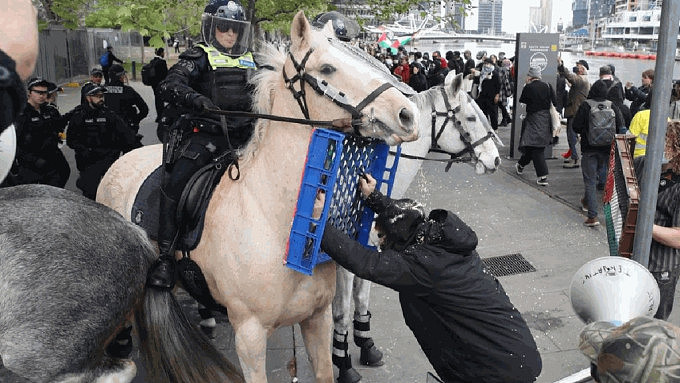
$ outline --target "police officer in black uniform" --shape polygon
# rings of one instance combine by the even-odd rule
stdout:
[[[107,93],[105,102],[106,106],[121,117],[128,125],[137,136],[139,129],[139,123],[148,115],[149,109],[146,103],[140,95],[131,87],[124,84],[126,71],[121,65],[113,64],[109,70],[110,79],[106,85]],[[142,136],[138,134],[137,138],[138,142],[138,146],[141,146],[141,140]]]
[[[174,108],[186,108],[193,111],[180,119],[173,125],[164,163],[165,169],[161,189],[160,216],[158,239],[160,257],[149,274],[148,285],[161,288],[172,288],[175,278],[174,245],[178,232],[178,224],[175,219],[178,200],[187,181],[196,171],[227,150],[243,146],[252,134],[254,121],[249,118],[227,116],[226,121],[228,136],[224,134],[219,117],[206,112],[207,109],[217,108],[234,111],[250,111],[252,87],[247,83],[256,66],[250,48],[250,24],[240,3],[235,0],[213,0],[206,6],[202,19],[202,34],[204,41],[181,54],[177,63],[170,69],[166,78],[160,85],[160,96]],[[182,150],[174,150],[173,140],[181,136]]]
[[[101,69],[95,66],[90,72],[90,79],[82,86],[81,91],[81,105],[87,105],[86,94],[86,90],[91,89],[87,84],[93,84],[98,86],[102,85],[103,79],[103,73]]]
[[[70,169],[66,160],[58,145],[60,143],[59,134],[63,133],[65,124],[59,111],[46,103],[49,82],[41,78],[32,78],[28,84],[28,101],[23,111],[18,117],[15,122],[17,141],[17,150],[15,162],[3,186],[36,183],[62,187],[66,184],[70,173]]]
[[[87,104],[79,106],[74,110],[68,125],[67,145],[75,151],[76,166],[81,173],[75,185],[82,191],[84,196],[94,200],[96,196],[96,192],[101,179],[109,168],[119,157],[122,152],[126,152],[136,147],[136,141],[134,133],[118,115],[105,106],[104,99],[105,87],[93,84],[88,84],[85,90]]]

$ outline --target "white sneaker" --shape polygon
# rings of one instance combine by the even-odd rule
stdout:
[[[516,172],[518,175],[522,175],[523,173],[523,167],[518,164],[520,163],[516,163],[515,166]]]
[[[544,177],[539,177],[536,182],[537,182],[538,185],[543,186],[549,186],[547,176],[542,176]]]

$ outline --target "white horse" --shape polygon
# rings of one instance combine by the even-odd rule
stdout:
[[[299,323],[317,381],[332,383],[333,372],[330,354],[331,304],[335,286],[335,263],[329,262],[316,266],[313,276],[301,274],[282,265],[285,253],[312,128],[298,124],[259,119],[251,140],[240,155],[240,179],[233,181],[224,177],[217,186],[207,209],[201,243],[192,252],[192,259],[201,267],[212,295],[217,302],[226,307],[235,332],[236,348],[245,379],[249,382],[266,382],[265,364],[267,339],[277,328]],[[418,112],[414,104],[396,89],[384,84],[393,80],[383,72],[367,66],[350,50],[333,37],[333,30],[313,30],[301,11],[294,18],[291,29],[291,46],[287,56],[270,46],[258,57],[258,62],[273,69],[258,71],[253,81],[257,87],[253,102],[260,113],[317,120],[333,120],[354,117],[355,127],[362,135],[384,139],[390,145],[415,139]],[[97,200],[130,219],[133,202],[142,183],[161,163],[162,149],[160,144],[141,148],[124,155],[111,167],[99,186]]]
[[[494,141],[500,144],[500,140],[493,131],[488,121],[472,98],[462,88],[462,75],[456,75],[452,72],[447,77],[443,86],[434,87],[411,96],[421,113],[418,122],[419,139],[401,145],[401,155],[397,169],[392,191],[392,198],[402,198],[431,149],[457,157],[467,154],[473,163],[477,174],[492,173],[496,171],[501,161]],[[347,338],[351,319],[350,303],[354,300],[354,341],[360,348],[360,363],[366,365],[380,365],[382,355],[375,346],[370,336],[370,314],[368,309],[371,283],[355,276],[342,267],[337,266],[336,294],[333,301],[334,335],[334,351],[336,365],[340,368],[340,382],[357,382],[362,378],[351,366],[350,356],[347,352]]]

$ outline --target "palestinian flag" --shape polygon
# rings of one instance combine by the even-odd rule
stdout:
[[[378,45],[383,48],[389,48],[391,44],[391,42],[387,37],[386,33],[384,31],[378,40]]]

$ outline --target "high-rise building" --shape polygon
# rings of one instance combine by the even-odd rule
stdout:
[[[502,26],[502,16],[503,0],[479,0],[478,13],[478,28],[477,32],[483,34],[501,34]]]
[[[572,19],[572,25],[576,28],[589,24],[589,22],[614,15],[618,7],[623,7],[621,0],[574,0],[572,3],[572,10],[573,14]],[[638,3],[649,0],[637,0]],[[625,0],[623,1],[635,2],[635,0]]]

